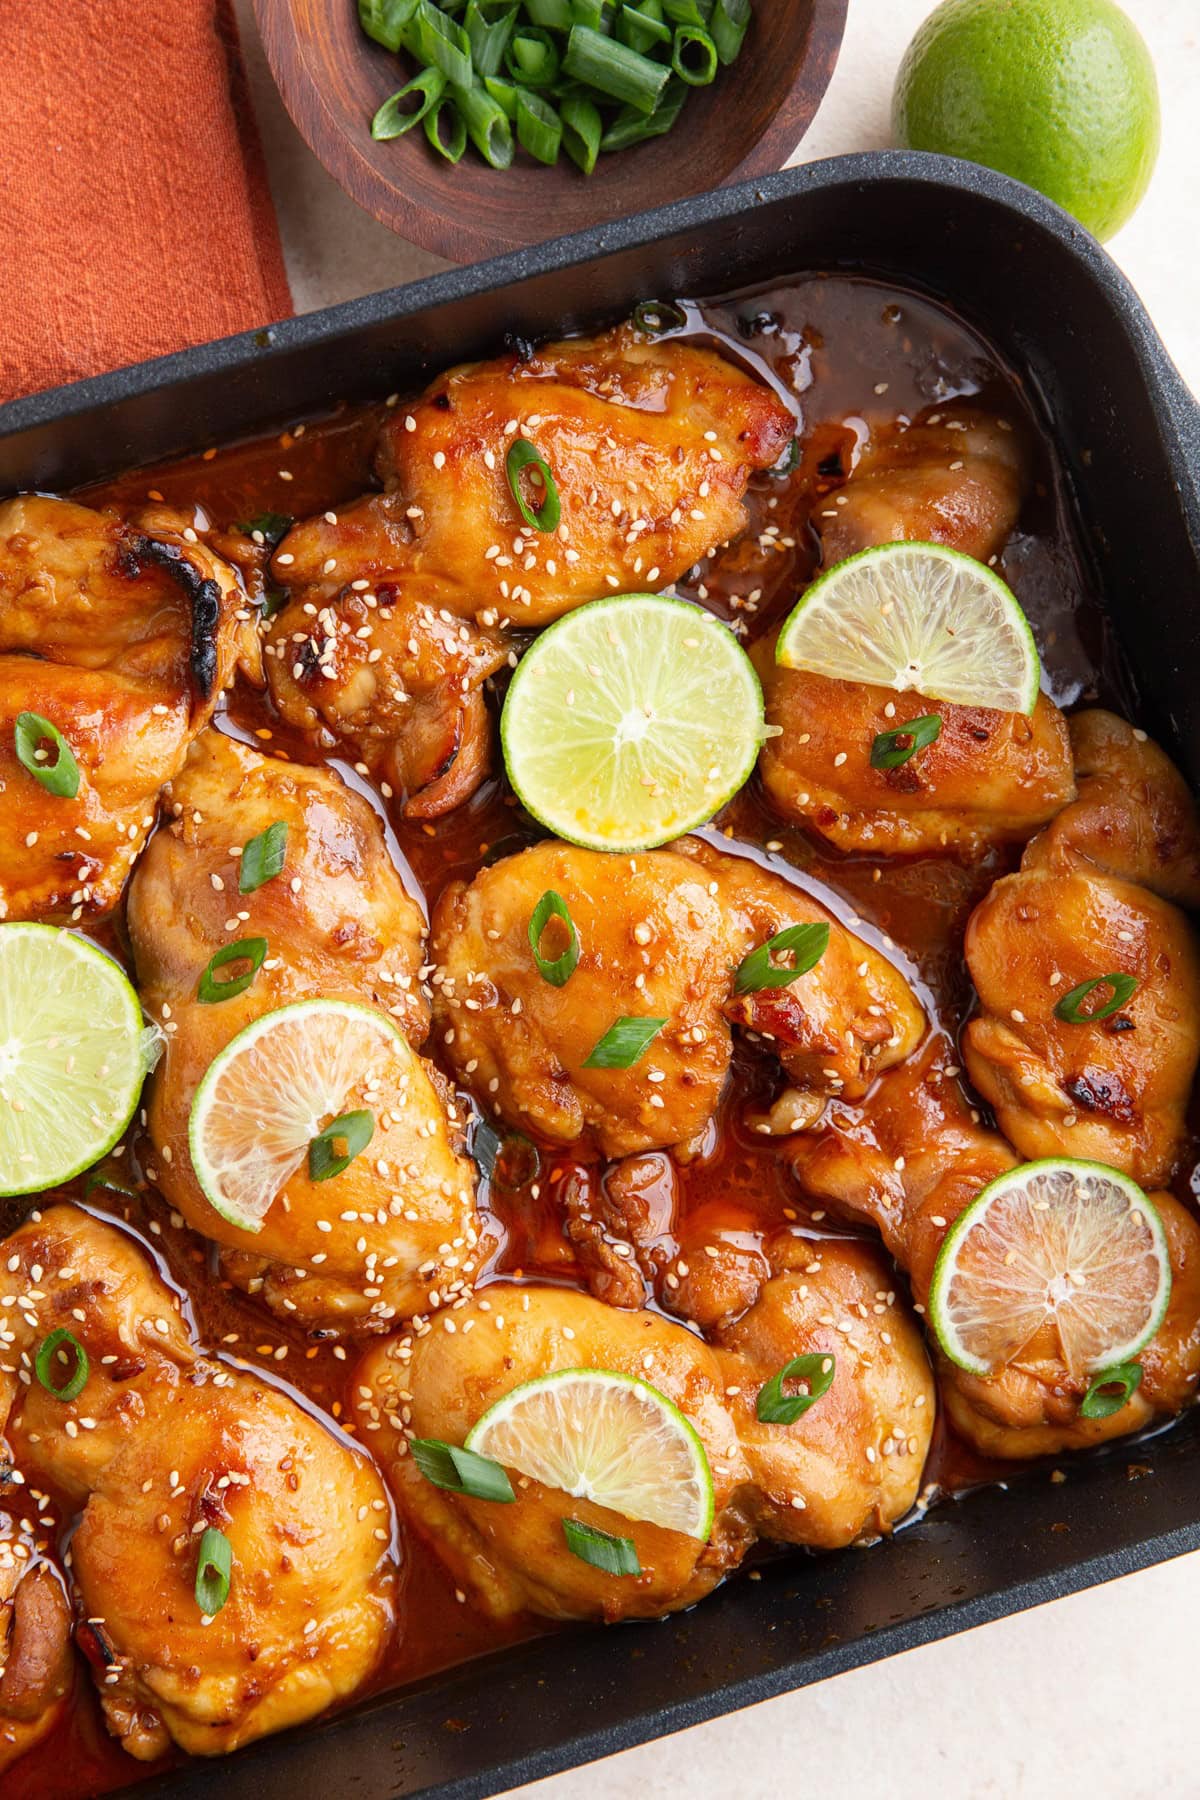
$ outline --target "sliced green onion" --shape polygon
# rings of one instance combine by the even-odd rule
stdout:
[[[799,437],[793,437],[777,463],[766,472],[773,478],[783,479],[789,476],[799,464],[801,455],[801,443]]]
[[[543,533],[553,533],[559,524],[561,508],[557,487],[550,468],[529,440],[518,436],[511,445],[506,456],[506,474],[510,490],[521,515],[529,526]],[[523,495],[521,478],[525,468],[534,467],[540,474],[544,495],[541,505],[535,509],[528,505]],[[537,100],[536,96],[522,95],[518,90],[518,133],[521,134],[521,108],[524,101]]]
[[[562,130],[561,119],[553,107],[539,95],[523,87],[516,89],[516,126],[518,139],[524,149],[537,160],[549,166],[556,163],[561,143]]]
[[[68,1329],[58,1328],[50,1333],[42,1342],[35,1356],[35,1373],[42,1387],[58,1401],[68,1403],[74,1401],[83,1390],[89,1376],[89,1361],[82,1344]],[[55,1361],[68,1362],[72,1354],[74,1358],[74,1367],[64,1384],[57,1384],[53,1378]]]
[[[572,10],[569,0],[525,0],[525,10],[534,26],[565,31],[569,31],[574,21]]]
[[[288,597],[284,589],[272,588],[267,588],[264,593],[260,605],[261,616],[264,620],[272,617],[281,610],[287,602]]]
[[[654,62],[618,41],[586,27],[577,25],[571,30],[563,66],[568,75],[625,105],[629,105],[648,115],[654,111],[670,72],[667,65]]]
[[[470,87],[473,77],[470,39],[465,29],[428,0],[421,0],[415,18],[415,43],[422,61],[439,69],[448,81],[462,87]]]
[[[540,1175],[541,1157],[535,1144],[522,1133],[513,1131],[501,1136],[486,1119],[478,1118],[475,1123],[471,1137],[470,1152],[481,1177],[505,1190],[518,1191],[529,1186]]]
[[[562,147],[586,176],[594,171],[600,148],[603,128],[599,110],[586,96],[572,94],[563,99],[560,106],[562,125]]]
[[[617,1536],[570,1518],[563,1518],[562,1525],[567,1547],[572,1554],[606,1574],[617,1576],[641,1575],[641,1567],[634,1542],[629,1538]]]
[[[1104,1021],[1122,1008],[1135,992],[1139,984],[1138,979],[1126,973],[1114,972],[1081,983],[1065,995],[1054,1007],[1055,1016],[1068,1023],[1095,1023]],[[1084,1004],[1096,989],[1106,986],[1111,988],[1111,998],[1092,1009],[1086,1009]]]
[[[374,116],[371,126],[371,136],[379,142],[401,137],[422,121],[441,98],[446,88],[446,78],[437,67],[426,67],[412,80],[383,103]]]
[[[813,968],[825,953],[829,943],[830,925],[825,922],[796,925],[783,930],[748,954],[738,966],[734,976],[734,992],[740,994],[785,987]],[[790,953],[793,959],[790,965],[779,966],[774,959]]]
[[[572,23],[584,25],[597,30],[601,28],[605,11],[605,0],[571,0]]]
[[[241,523],[237,528],[244,534],[251,537],[260,536],[265,543],[273,549],[288,532],[295,521],[293,516],[270,512],[265,512]]]
[[[919,750],[929,746],[939,738],[942,728],[941,715],[923,715],[907,721],[901,726],[879,734],[873,740],[870,756],[870,766],[878,770],[892,770],[903,766]]]
[[[583,1068],[604,1069],[627,1069],[637,1064],[650,1044],[667,1022],[666,1018],[621,1016],[602,1036],[583,1063]]]
[[[481,80],[498,73],[502,65],[506,48],[514,27],[519,10],[517,5],[510,6],[494,20],[489,20],[476,0],[470,0],[465,17],[465,27],[470,45],[474,74]]]
[[[493,168],[504,169],[511,165],[515,151],[512,127],[500,102],[480,86],[466,90],[454,89],[454,97],[465,124],[468,136],[486,162]]]
[[[556,987],[564,986],[578,965],[580,951],[578,934],[565,901],[555,890],[547,890],[540,898],[529,921],[528,938],[537,967],[544,980]],[[565,925],[568,937],[567,948],[556,958],[545,958],[540,951],[541,940],[552,918],[557,918]]]
[[[23,711],[16,718],[14,729],[14,747],[19,762],[40,784],[47,792],[57,797],[74,798],[78,791],[81,777],[77,761],[65,738],[51,721],[33,712]],[[52,743],[57,753],[53,763],[45,761],[41,748],[44,742]]]
[[[465,122],[451,95],[446,92],[424,119],[423,128],[429,144],[451,163],[456,164],[462,157],[468,140]],[[448,121],[449,137],[443,138],[443,117]]]
[[[664,89],[662,99],[651,115],[645,117],[635,108],[623,108],[605,132],[601,142],[601,151],[606,154],[664,135],[673,128],[689,91],[686,85],[672,78]]]
[[[516,1498],[506,1471],[498,1462],[463,1448],[432,1439],[411,1439],[408,1447],[421,1474],[436,1487],[481,1500],[510,1503]]]
[[[263,831],[252,838],[245,846],[239,862],[239,891],[244,894],[253,892],[280,874],[285,864],[288,829],[286,821],[276,820]]]
[[[1104,1419],[1119,1411],[1137,1390],[1143,1378],[1143,1368],[1139,1361],[1131,1361],[1102,1370],[1095,1375],[1080,1405],[1080,1416],[1089,1419]]]
[[[218,1003],[236,997],[250,987],[267,954],[268,942],[264,936],[238,940],[225,946],[214,954],[201,976],[198,987],[198,999],[205,1004]],[[216,980],[217,971],[230,964],[244,961],[250,964],[249,970],[221,981]]]
[[[97,1188],[117,1193],[130,1198],[137,1198],[137,1190],[120,1176],[112,1171],[111,1167],[103,1166],[90,1172],[85,1182],[83,1198],[86,1199]]]
[[[685,328],[688,319],[682,307],[675,303],[655,300],[647,300],[638,303],[632,314],[632,321],[637,329],[646,335],[654,337]]]
[[[227,1601],[231,1586],[232,1552],[229,1540],[222,1531],[210,1526],[203,1533],[200,1540],[194,1589],[195,1599],[202,1613],[208,1617],[214,1617]]]
[[[405,29],[417,9],[418,0],[358,0],[359,21],[367,35],[393,53],[397,53],[402,47]]]
[[[663,9],[666,16],[675,23],[688,26],[701,27],[706,24],[707,6],[701,6],[697,0],[662,0]]]
[[[499,78],[485,77],[484,86],[489,95],[498,103],[510,122],[515,122],[517,114],[517,88],[511,83]]]
[[[740,53],[751,15],[751,0],[717,0],[708,21],[708,27],[722,65],[730,65]]]
[[[536,27],[526,27],[514,32],[505,52],[505,64],[517,85],[529,88],[548,88],[557,80],[560,69],[560,55],[554,40],[549,33]]]
[[[322,1181],[339,1176],[371,1141],[375,1128],[375,1117],[369,1109],[358,1109],[337,1117],[310,1141],[308,1152],[308,1171],[311,1181]],[[344,1147],[340,1150],[336,1149],[339,1143]]]
[[[836,1357],[831,1353],[816,1353],[797,1356],[786,1363],[759,1391],[756,1403],[756,1416],[763,1423],[791,1425],[830,1389],[836,1370]],[[789,1380],[801,1380],[807,1382],[807,1391],[798,1395],[784,1395],[783,1383]]]
[[[671,66],[677,77],[690,86],[706,86],[714,80],[719,65],[716,47],[709,33],[701,27],[681,25],[676,28],[672,47]]]
[[[652,51],[658,43],[670,43],[672,38],[671,28],[664,22],[660,0],[642,0],[642,4],[636,6],[625,4],[621,8],[617,24],[617,33],[621,42],[642,55]]]

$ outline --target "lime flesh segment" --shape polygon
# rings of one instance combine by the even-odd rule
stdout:
[[[642,1381],[611,1371],[578,1369],[557,1372],[517,1387],[486,1412],[467,1436],[465,1447],[556,1490],[603,1505],[631,1520],[644,1521],[706,1542],[712,1529],[714,1501],[711,1473],[704,1448],[692,1425],[665,1395]]]
[[[274,1199],[306,1161],[311,1140],[346,1109],[347,1100],[394,1061],[408,1067],[414,1059],[406,1040],[388,1020],[368,1007],[342,1001],[314,1000],[278,1008],[248,1025],[214,1059],[194,1095],[189,1122],[189,1145],[193,1168],[208,1201],[223,1218],[247,1232],[258,1232]]]
[[[729,630],[712,616],[671,596],[621,595],[583,605],[549,627],[526,651],[511,681],[502,714],[501,739],[510,781],[528,811],[555,834],[577,845],[600,850],[640,850],[662,844],[706,822],[750,778],[764,734],[763,699],[755,670]]]
[[[1132,1180],[1102,1165],[1066,1158],[1028,1163],[992,1181],[956,1221],[939,1252],[928,1300],[928,1313],[942,1350],[958,1365],[978,1375],[994,1375],[1014,1360],[1046,1324],[1056,1326],[1064,1365],[1074,1377],[1133,1359],[1159,1328],[1170,1295],[1171,1271],[1165,1233],[1156,1207]]]
[[[145,1074],[142,1012],[135,992],[117,963],[85,939],[63,928],[27,923],[0,925],[0,1195],[35,1192],[68,1180],[101,1159],[119,1139],[136,1107]]]
[[[908,691],[955,704],[1030,715],[1036,705],[1040,679],[1039,660],[1030,627],[1013,593],[999,577],[973,558],[934,543],[904,542],[871,547],[835,565],[808,588],[780,631],[776,653],[779,664],[833,678]]]

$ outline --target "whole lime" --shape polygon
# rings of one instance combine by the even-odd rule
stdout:
[[[1157,156],[1161,128],[1157,84],[1150,53],[1133,23],[1113,0],[945,0],[918,29],[902,60],[893,96],[893,126],[899,141],[911,148],[939,152],[983,164],[1025,182],[1066,208],[1100,239],[1111,235],[1131,216],[1146,190]]]

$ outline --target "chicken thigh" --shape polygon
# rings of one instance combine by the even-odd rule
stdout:
[[[0,504],[0,874],[0,919],[79,919],[111,911],[155,820],[160,788],[179,769],[191,739],[204,727],[240,659],[253,670],[258,655],[250,611],[232,569],[212,554],[180,517],[162,511],[135,523],[65,501],[28,494]]]
[[[753,863],[712,851],[694,840],[635,856],[605,855],[549,840],[482,870],[469,885],[457,883],[445,890],[435,911],[431,940],[435,1028],[457,1071],[509,1123],[563,1144],[590,1138],[609,1157],[686,1141],[703,1128],[717,1105],[729,1064],[731,1020],[769,1040],[794,1082],[817,1095],[864,1092],[876,1073],[908,1055],[923,1034],[924,1016],[905,978],[876,951],[837,922],[812,898]],[[733,975],[745,956],[788,924],[828,922],[830,941],[821,962],[791,984],[738,995]],[[555,893],[568,909],[579,944],[579,963],[561,987],[541,976],[529,940],[530,920],[545,893]],[[647,1050],[628,1067],[597,1065],[592,1052],[622,1016],[662,1021]]]
[[[33,1479],[50,1483],[78,1513],[68,1561],[80,1623],[76,1635],[94,1670],[107,1727],[136,1759],[155,1760],[174,1742],[191,1754],[212,1755],[311,1717],[358,1687],[376,1665],[393,1624],[396,1582],[388,1499],[372,1464],[278,1388],[197,1351],[181,1316],[179,1298],[155,1272],[133,1238],[76,1207],[59,1206],[34,1217],[4,1242],[3,1290],[19,1302],[4,1314],[0,1403],[15,1461]],[[209,1528],[220,1533],[230,1552],[228,1596],[206,1614],[196,1593],[200,1541]],[[55,1331],[69,1332],[86,1356],[86,1380],[72,1399],[55,1396],[77,1373],[73,1350],[60,1349],[48,1364],[52,1387],[32,1377],[38,1349]]]
[[[175,822],[154,838],[131,884],[128,918],[144,1008],[165,1029],[166,1047],[149,1089],[148,1116],[159,1187],[190,1223],[223,1246],[226,1274],[280,1312],[304,1322],[377,1330],[425,1305],[434,1293],[454,1290],[471,1272],[478,1231],[472,1168],[460,1153],[463,1124],[436,1073],[409,1048],[424,1038],[429,1010],[419,987],[423,919],[390,860],[373,810],[330,772],[273,760],[212,730],[198,741],[170,793]],[[288,1004],[317,997],[363,1003],[389,1014],[404,1032],[378,1066],[357,1070],[339,1113],[367,1105],[376,1123],[370,1147],[332,1181],[313,1181],[300,1158],[255,1233],[231,1223],[210,1206],[194,1173],[187,1137],[195,1090],[218,1052],[250,1022]],[[197,985],[213,953],[232,942],[264,937],[269,951],[250,987],[212,1004],[200,999]],[[287,826],[283,869],[250,893],[239,893],[239,857],[253,838],[279,822]]]
[[[839,849],[879,854],[958,852],[971,857],[991,843],[1023,842],[1075,796],[1067,723],[1049,697],[1041,694],[1031,717],[932,700],[777,665],[774,637],[758,644],[754,656],[764,685],[768,723],[780,729],[764,746],[759,765],[768,796],[781,815],[804,823]],[[902,540],[938,541],[983,561],[995,558],[1015,524],[1025,481],[1021,441],[998,420],[949,408],[905,428],[898,428],[874,444],[840,492],[814,518],[825,568],[864,548]],[[932,712],[942,721],[938,738],[895,769],[875,769],[870,762],[874,738]]]
[[[56,1569],[37,1553],[28,1531],[2,1509],[9,1471],[0,1460],[0,1775],[59,1727],[73,1689],[75,1669],[71,1643],[72,1621],[71,1607]]]

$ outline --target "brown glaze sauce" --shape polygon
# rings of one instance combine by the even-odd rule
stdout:
[[[1034,491],[1000,565],[1034,626],[1051,692],[1064,707],[1098,699],[1136,717],[1126,676],[1078,555],[1056,462],[1017,382],[973,333],[939,305],[865,280],[816,276],[763,293],[685,307],[686,333],[715,344],[783,389],[798,414],[802,454],[789,477],[760,477],[749,496],[751,530],[678,588],[740,626],[748,642],[779,620],[813,572],[817,553],[809,516],[853,464],[868,427],[964,394],[1031,429],[1037,460]],[[907,963],[934,1021],[954,1035],[972,1000],[961,952],[963,926],[974,903],[1019,854],[996,853],[970,868],[944,858],[873,860],[833,855],[772,815],[755,780],[703,834],[724,848],[761,859],[808,888]],[[333,507],[372,486],[371,454],[384,406],[347,409],[265,438],[119,478],[80,497],[133,509],[149,498],[200,511],[199,525],[222,528],[270,511],[301,517]],[[92,1187],[87,1203],[114,1212],[148,1237],[188,1299],[202,1342],[294,1389],[343,1428],[355,1346],[311,1341],[220,1281],[211,1247],[177,1221],[147,1182],[131,1196]],[[767,1060],[739,1048],[716,1127],[713,1153],[680,1170],[680,1211],[690,1223],[750,1244],[788,1217],[823,1235],[838,1227],[808,1209],[776,1141],[754,1136],[741,1122],[747,1100],[768,1099],[778,1079]],[[546,1627],[542,1621],[500,1631],[454,1598],[452,1585],[427,1547],[405,1545],[406,1588],[397,1635],[371,1690],[389,1690]],[[500,779],[492,779],[466,806],[438,823],[389,822],[389,842],[410,886],[431,905],[447,881],[541,836]],[[5,1800],[73,1800],[110,1791],[172,1764],[137,1765],[108,1738],[83,1668],[67,1724],[5,1776]],[[543,1147],[537,1179],[517,1190],[483,1187],[480,1202],[497,1216],[503,1244],[490,1273],[581,1281],[572,1248],[562,1233],[556,1194],[578,1165],[569,1154]],[[320,761],[314,743],[280,725],[266,697],[240,685],[218,723],[279,756]],[[999,1475],[940,1425],[926,1472],[926,1489],[951,1493]],[[70,1522],[58,1507],[29,1497],[24,1511],[42,1547],[52,1549]],[[0,1200],[0,1229],[12,1229],[31,1203]],[[92,932],[111,948],[123,948],[120,919]],[[126,1180],[139,1169],[136,1143],[123,1160]],[[333,763],[364,792],[347,759]],[[1178,1190],[1191,1195],[1191,1165]]]

